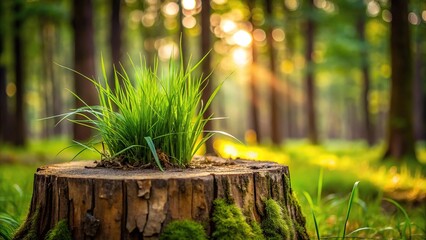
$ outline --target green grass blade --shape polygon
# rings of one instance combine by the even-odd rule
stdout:
[[[159,160],[159,158],[157,152],[155,148],[155,146],[151,137],[144,137],[152,154],[153,154],[153,156],[157,165],[161,171],[164,171],[164,169],[163,169]]]
[[[317,205],[320,206],[321,202],[322,189],[323,183],[323,173],[324,171],[322,167],[321,166],[320,170],[318,182],[317,199]]]
[[[357,189],[359,182],[360,181],[358,181],[354,183],[353,187],[349,200],[349,202],[346,216],[343,228],[342,238],[344,239],[346,236],[346,229],[350,214],[353,202],[355,198],[356,193],[355,193]]]
[[[312,199],[309,193],[305,191],[303,193],[308,202],[310,206],[313,218],[315,228],[317,239],[318,240],[320,240],[320,233],[316,217],[314,210],[314,207]]]
[[[407,239],[411,239],[412,238],[411,233],[411,221],[409,217],[407,212],[406,211],[399,203],[392,199],[388,198],[384,198],[384,200],[389,202],[396,206],[403,214],[405,219],[405,222],[403,230],[403,239]],[[408,234],[408,238],[407,238],[406,234],[406,230],[408,227]]]

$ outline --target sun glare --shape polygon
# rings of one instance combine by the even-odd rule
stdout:
[[[187,10],[194,10],[196,6],[196,1],[194,0],[182,0],[182,7]]]
[[[220,28],[221,28],[223,32],[228,33],[232,32],[233,31],[237,28],[237,26],[235,22],[231,20],[225,19],[226,20],[222,20],[220,24]]]
[[[238,31],[234,33],[232,39],[233,37],[234,42],[238,45],[242,47],[247,47],[251,44],[252,40],[252,36],[247,31],[243,30],[238,30]]]
[[[249,55],[247,50],[243,48],[239,47],[235,49],[234,50],[232,54],[234,62],[238,65],[246,65],[249,61]]]
[[[174,59],[177,58],[177,57],[179,53],[179,49],[176,43],[172,42],[171,42],[161,45],[158,49],[158,54],[159,58],[163,61],[166,61],[170,59],[170,58]]]

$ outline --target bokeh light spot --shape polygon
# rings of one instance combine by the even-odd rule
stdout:
[[[246,49],[240,48],[235,48],[232,54],[234,62],[238,65],[246,65],[249,61],[249,55]]]
[[[278,42],[282,42],[285,38],[285,34],[283,30],[278,28],[277,28],[272,31],[272,36],[274,40]]]
[[[239,30],[234,34],[232,38],[233,38],[234,42],[238,45],[243,47],[247,47],[251,44],[252,40],[252,36],[247,31],[243,30]]]
[[[13,83],[9,83],[8,85],[7,83],[6,89],[6,93],[8,97],[13,97],[16,93],[16,85]]]
[[[186,28],[190,28],[188,29],[195,27],[196,23],[197,23],[196,20],[193,16],[185,16],[182,21],[182,25]]]
[[[194,10],[196,6],[196,1],[194,0],[182,0],[182,7],[187,10]]]
[[[266,37],[266,36],[265,32],[261,29],[255,29],[253,32],[253,36],[254,40],[260,42],[265,41]]]
[[[416,13],[412,12],[410,12],[408,16],[408,19],[410,23],[414,25],[418,25],[420,24],[420,20]]]
[[[164,5],[162,9],[163,13],[167,16],[171,16],[172,17],[177,15],[179,11],[179,5],[175,2],[168,2],[168,3]]]

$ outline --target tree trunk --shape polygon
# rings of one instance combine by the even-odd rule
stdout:
[[[9,118],[9,114],[7,100],[6,87],[7,83],[6,76],[6,67],[1,62],[0,65],[0,120],[0,143],[7,140],[7,130],[10,129],[8,124]],[[5,45],[5,39],[6,35],[4,27],[6,8],[4,2],[0,2],[0,20],[3,24],[0,29],[0,56],[2,56],[5,48],[4,43]]]
[[[316,26],[315,22],[312,16],[309,16],[307,20],[305,28],[306,46],[305,58],[306,62],[306,103],[307,111],[308,133],[308,138],[312,144],[319,144],[317,125],[316,121],[315,102],[315,96],[314,73],[314,64],[312,60],[312,56],[314,52],[314,38]],[[313,0],[308,0],[308,8],[310,12],[314,11],[315,6]]]
[[[73,16],[74,38],[74,70],[79,73],[74,73],[75,89],[75,93],[84,101],[89,105],[94,105],[98,102],[96,90],[92,83],[80,75],[81,74],[91,78],[95,77],[94,49],[93,26],[93,21],[92,0],[73,0]],[[91,132],[88,128],[75,123],[73,126],[74,139],[80,141],[89,139],[91,136]],[[75,106],[77,108],[84,106],[84,103],[76,99]],[[76,116],[76,118],[81,120],[81,116]]]
[[[201,67],[202,69],[202,73],[206,76],[212,72],[210,64],[211,64],[211,54],[208,54],[211,48],[210,18],[210,8],[209,1],[204,1],[202,5],[201,14],[201,55],[206,56],[203,62]],[[202,99],[204,103],[208,103],[208,99],[212,93],[212,83],[210,78],[210,81],[205,81],[203,88],[202,95]],[[206,154],[214,154],[213,139],[209,139],[206,143]],[[204,118],[206,119],[212,116],[212,105],[204,112]],[[213,128],[213,121],[207,121],[204,130],[211,131]]]
[[[184,25],[183,26],[183,21],[185,16],[183,12],[184,12],[184,10],[182,4],[180,4],[179,15],[178,21],[179,21],[180,34],[179,36],[181,52],[182,56],[181,57],[183,61],[182,61],[185,67],[186,65],[187,67],[189,59],[188,54],[187,40],[188,36],[186,35],[186,31]]]
[[[384,157],[392,157],[401,160],[405,157],[416,161],[415,144],[413,133],[413,92],[412,87],[413,85],[412,63],[410,44],[410,38],[408,18],[408,1],[391,0],[391,10],[392,16],[390,42],[391,52],[391,75],[392,73],[390,108],[388,120],[388,132],[387,141],[388,147],[385,153]]]
[[[366,140],[369,146],[372,146],[374,143],[374,133],[373,129],[371,122],[369,108],[369,92],[370,86],[369,65],[368,56],[367,43],[365,39],[365,25],[366,17],[364,13],[358,18],[357,27],[358,35],[361,45],[361,64],[362,80],[363,84],[362,91],[361,102],[363,117],[363,126],[364,124],[363,130]]]
[[[61,101],[61,99],[58,99],[58,95],[57,91],[59,91],[58,87],[56,86],[57,82],[54,75],[53,64],[54,44],[55,32],[55,25],[48,20],[41,20],[41,32],[42,44],[41,42],[42,50],[43,76],[44,80],[41,84],[45,102],[45,106],[44,117],[48,117],[55,116],[61,113],[55,113],[54,105],[56,101]],[[48,119],[44,121],[44,137],[48,137],[52,135],[52,133],[58,133],[58,131],[54,132],[52,130],[55,123],[54,119]],[[57,126],[53,129],[57,129],[61,126]]]
[[[9,118],[9,114],[7,105],[6,84],[6,68],[2,65],[0,65],[0,116],[0,120],[1,124],[0,125],[0,143],[9,140],[7,139],[7,135],[6,133],[9,128],[8,123]]]
[[[253,38],[251,46],[252,50],[252,61],[250,69],[249,96],[250,94],[250,110],[251,128],[256,134],[256,141],[260,143],[262,137],[261,132],[260,126],[259,111],[259,102],[257,90],[257,86],[256,81],[257,83],[256,73],[257,59],[256,42]],[[250,0],[249,6],[251,12],[255,7],[255,0]],[[254,27],[254,22],[251,16],[251,22]]]
[[[88,169],[96,165],[91,162],[72,162],[47,166],[38,169],[35,175],[33,195],[28,219],[34,218],[37,235],[44,239],[45,234],[60,220],[67,220],[73,239],[157,239],[167,224],[175,220],[191,219],[202,224],[209,235],[215,230],[211,220],[213,210],[213,201],[218,198],[227,200],[236,204],[247,218],[259,222],[265,217],[264,201],[274,199],[288,209],[296,234],[295,239],[307,239],[305,220],[298,204],[294,198],[290,184],[288,167],[274,163],[237,160],[233,161],[212,157],[207,159],[198,158],[200,168],[180,169],[171,169],[161,172],[154,170],[124,170],[100,168]],[[18,233],[19,237],[25,236],[25,231]]]
[[[295,37],[297,29],[289,26],[296,24],[294,17],[292,12],[282,0],[282,4],[284,11],[284,22],[286,31],[285,36],[285,52],[284,61],[286,61],[286,64],[289,64],[288,68],[284,72],[285,79],[287,84],[287,91],[285,95],[285,100],[286,110],[285,115],[286,117],[284,123],[286,125],[285,129],[287,138],[296,138],[298,133],[298,127],[296,123],[297,116],[297,105],[294,97],[296,89],[293,84],[293,80],[294,74],[293,75],[294,68],[293,70],[294,61],[293,61],[295,46]]]
[[[23,13],[23,1],[19,0],[13,2],[14,22],[13,46],[14,58],[15,86],[16,84],[16,99],[15,112],[14,125],[13,129],[15,129],[13,144],[19,146],[25,145],[26,139],[26,132],[25,109],[24,97],[25,77],[25,71],[24,67],[25,65],[25,61],[23,49],[24,47],[22,37]]]
[[[277,88],[279,83],[276,74],[276,62],[275,53],[273,45],[274,45],[272,36],[273,26],[271,21],[269,21],[269,26],[267,27],[266,38],[267,43],[269,51],[269,60],[270,80],[269,84],[270,100],[270,125],[271,131],[270,131],[272,143],[275,145],[279,145],[281,142],[281,137],[279,123],[279,115],[278,96],[278,92]],[[266,14],[271,20],[273,17],[273,7],[272,0],[266,0]]]
[[[414,82],[413,86],[414,96],[414,112],[414,128],[415,136],[414,136],[416,140],[426,140],[426,136],[425,119],[424,117],[426,113],[425,110],[426,107],[425,102],[425,91],[426,69],[424,60],[426,57],[426,48],[424,45],[424,39],[426,36],[426,26],[422,25],[416,26],[416,30],[415,53],[414,60],[415,58],[414,71]]]
[[[111,19],[110,38],[110,42],[111,56],[112,64],[119,72],[120,68],[120,64],[122,52],[122,45],[121,34],[122,30],[120,18],[121,0],[111,0]],[[111,69],[111,72],[109,80],[109,84],[114,90],[115,88],[114,69]]]

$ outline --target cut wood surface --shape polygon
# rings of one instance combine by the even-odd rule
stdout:
[[[226,199],[240,207],[246,217],[261,222],[264,216],[264,201],[271,198],[277,201],[286,207],[294,223],[295,231],[298,235],[296,239],[306,236],[305,223],[298,204],[294,200],[290,186],[288,167],[275,163],[269,162],[238,160],[228,160],[212,157],[203,158],[193,160],[193,166],[186,169],[168,169],[163,172],[153,169],[140,169],[128,170],[105,168],[94,168],[96,163],[87,161],[72,162],[50,165],[39,168],[35,174],[34,189],[29,218],[38,211],[38,232],[43,236],[59,221],[63,219],[67,220],[74,239],[157,239],[165,226],[173,220],[192,219],[202,224],[208,233],[214,230],[211,221],[213,202],[216,198]]]

